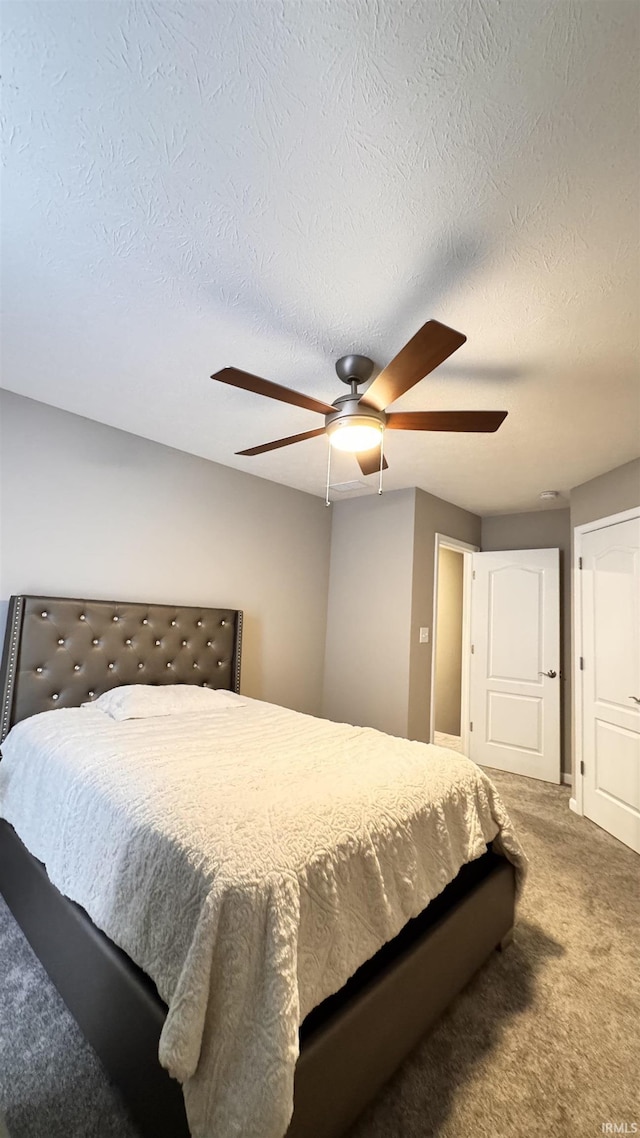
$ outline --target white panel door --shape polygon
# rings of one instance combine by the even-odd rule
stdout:
[[[471,607],[470,756],[479,764],[556,783],[560,783],[560,740],[559,551],[554,549],[473,553],[473,574]]]
[[[583,534],[581,586],[582,606],[583,760],[584,764],[583,801],[584,814],[640,853],[640,518],[636,518]]]

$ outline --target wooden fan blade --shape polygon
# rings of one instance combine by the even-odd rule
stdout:
[[[387,420],[386,427],[391,429],[429,431],[481,433],[495,432],[507,416],[507,411],[434,411],[432,412],[407,412],[389,413]]]
[[[317,429],[281,439],[236,452],[237,455],[250,456],[254,456],[312,438],[317,437],[325,433],[325,427]]]
[[[378,410],[383,410],[438,366],[466,342],[466,336],[434,320],[426,323],[402,349],[377,377],[360,400]]]
[[[363,452],[356,453],[356,457],[362,472],[365,475],[376,473],[380,471],[380,445]],[[382,466],[383,470],[388,469],[388,464],[383,455]]]
[[[311,397],[232,367],[227,367],[212,375],[211,379],[236,387],[325,415],[336,410],[332,406]]]

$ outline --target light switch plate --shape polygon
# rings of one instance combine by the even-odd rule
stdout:
[[[419,634],[419,641],[421,644],[425,644],[429,643],[429,627],[420,627]]]

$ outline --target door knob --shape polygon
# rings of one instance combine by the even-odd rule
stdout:
[[[552,669],[546,672],[538,672],[538,674],[542,676],[546,676],[549,678],[556,678],[557,672]],[[633,698],[635,697],[630,697]]]
[[[632,695],[628,697],[628,698],[634,701],[636,702],[634,703],[640,704],[640,698],[633,695]]]

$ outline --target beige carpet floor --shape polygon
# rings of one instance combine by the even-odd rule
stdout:
[[[607,834],[568,810],[568,789],[489,770],[517,827],[530,861],[530,875],[520,907],[515,943],[505,953],[495,954],[349,1134],[354,1138],[583,1138],[615,1132],[606,1125],[618,1126],[617,1133],[640,1133],[640,858]]]
[[[452,735],[441,732],[435,731],[433,740],[434,744],[440,746],[462,753],[463,751],[462,740],[460,736]]]

